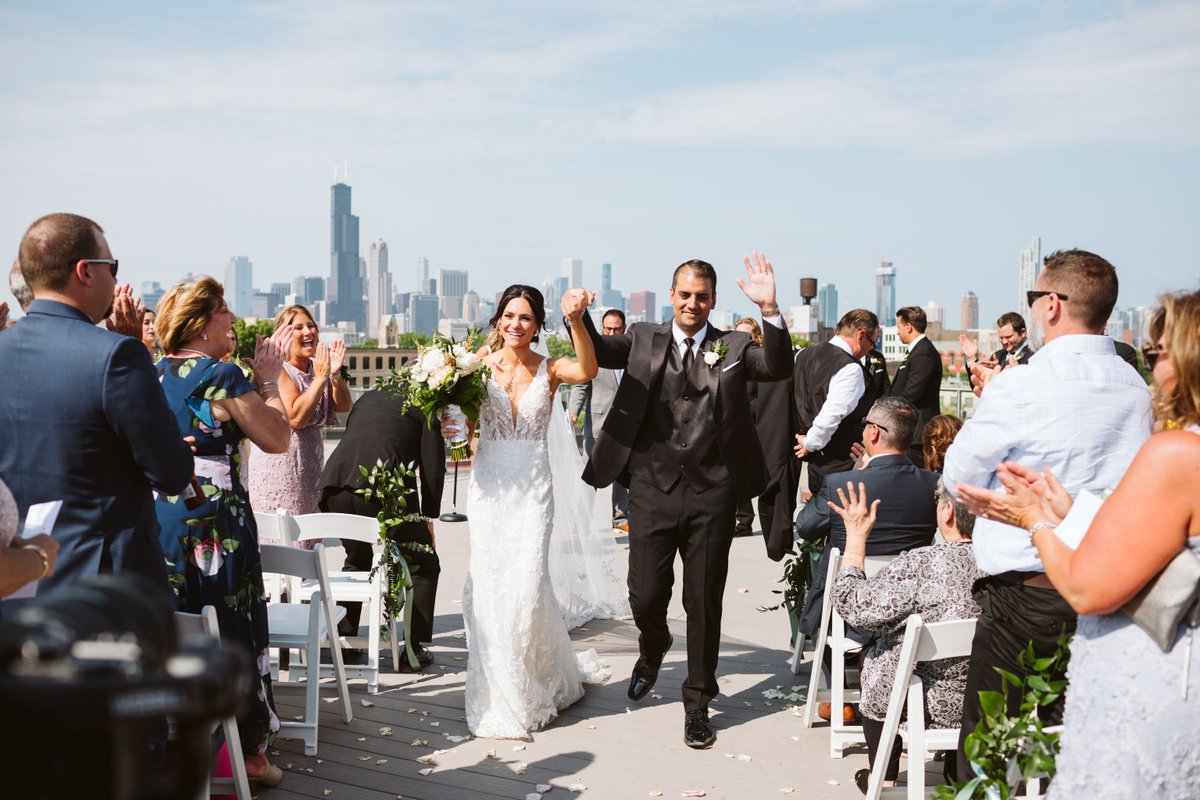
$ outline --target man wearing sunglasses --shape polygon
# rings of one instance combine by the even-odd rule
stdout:
[[[1114,268],[1103,258],[1079,249],[1047,255],[1035,288],[1027,293],[1030,310],[1029,340],[1038,355],[1021,369],[1006,369],[989,380],[973,417],[967,421],[947,453],[943,474],[947,489],[953,494],[959,484],[1000,490],[995,465],[1011,460],[1039,470],[1049,467],[1073,497],[1083,490],[1100,493],[1115,486],[1150,432],[1151,420],[1150,394],[1142,378],[1115,353],[1113,340],[1104,335],[1105,326],[1118,297],[1118,280]],[[1039,659],[1055,652],[1060,631],[1074,632],[1077,616],[1049,582],[1028,532],[980,517],[973,534],[976,563],[989,577],[975,583],[975,596],[983,610],[976,629],[968,677],[957,774],[974,775],[961,745],[980,720],[978,691],[1001,689],[997,667],[1022,675],[1014,659],[1031,641]],[[1062,700],[1041,709],[1043,721],[1061,721]],[[1015,713],[1021,698],[1017,692],[1009,692],[1009,713]]]
[[[0,393],[0,428],[5,434],[0,449],[0,477],[13,492],[22,515],[36,502],[64,501],[51,534],[60,546],[56,571],[39,585],[38,595],[101,573],[140,574],[162,588],[164,603],[170,596],[151,489],[177,496],[190,482],[194,461],[168,407],[146,348],[135,338],[118,335],[96,326],[113,306],[118,265],[98,224],[73,214],[52,214],[33,222],[20,243],[19,267],[34,297],[22,322],[0,337],[0,373],[5,376],[6,390]]]

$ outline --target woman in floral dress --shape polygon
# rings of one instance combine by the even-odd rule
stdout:
[[[197,614],[206,604],[215,607],[222,640],[244,644],[256,665],[250,700],[238,721],[249,779],[276,786],[282,776],[281,770],[267,762],[266,747],[280,727],[272,707],[269,664],[267,614],[255,520],[240,475],[239,441],[245,436],[269,452],[286,451],[290,434],[277,386],[282,359],[292,336],[291,329],[281,329],[257,346],[253,383],[236,364],[221,361],[233,351],[233,316],[224,301],[222,285],[208,276],[176,285],[162,298],[158,306],[157,333],[165,354],[157,364],[163,390],[184,435],[195,438],[195,497],[158,495],[156,505],[162,546],[168,562],[169,579],[180,610]]]

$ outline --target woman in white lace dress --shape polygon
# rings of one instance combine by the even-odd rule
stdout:
[[[550,582],[549,548],[554,516],[548,437],[555,391],[561,383],[577,384],[593,379],[597,371],[595,356],[581,318],[592,298],[589,292],[571,292],[563,299],[562,311],[572,327],[578,361],[543,357],[531,349],[545,323],[544,301],[538,289],[517,284],[505,290],[492,321],[502,344],[485,358],[492,371],[487,398],[480,412],[480,437],[469,484],[470,556],[464,593],[463,612],[469,654],[466,684],[466,713],[469,730],[478,737],[525,739],[583,696],[583,683],[605,678],[592,653],[576,656]],[[456,431],[445,423],[442,431],[449,436]]]
[[[1151,367],[1165,430],[1148,439],[1111,495],[1102,503],[1075,550],[1055,535],[1054,528],[1071,515],[1064,529],[1074,524],[1073,500],[1048,470],[1044,476],[1014,463],[997,471],[1009,493],[959,486],[960,496],[982,515],[1028,529],[1053,585],[1081,616],[1071,649],[1061,752],[1049,791],[1050,798],[1196,798],[1200,789],[1200,641],[1186,623],[1180,623],[1166,652],[1121,609],[1185,549],[1200,557],[1200,291],[1162,298],[1162,307],[1152,316],[1146,362]]]

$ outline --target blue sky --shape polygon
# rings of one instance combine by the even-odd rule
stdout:
[[[702,257],[720,269],[718,307],[750,312],[734,283],[743,253],[764,249],[776,264],[784,303],[797,302],[800,276],[837,283],[842,308],[873,305],[874,268],[884,259],[895,262],[900,304],[939,301],[956,325],[961,294],[974,290],[985,322],[1015,305],[1018,251],[1039,234],[1045,251],[1077,245],[1109,257],[1123,279],[1121,305],[1150,304],[1158,292],[1200,284],[1200,3],[836,2],[738,1],[481,2],[13,3],[0,4],[0,108],[4,108],[0,152],[0,250],[14,254],[25,225],[52,209],[86,214],[105,227],[125,280],[171,282],[187,272],[222,275],[230,255],[250,256],[258,285],[329,271],[329,190],[335,165],[347,163],[363,240],[386,239],[398,288],[415,288],[417,256],[437,267],[470,269],[473,288],[486,297],[511,282],[542,283],[569,256],[585,260],[585,283],[599,284],[599,263],[612,262],[616,289],[666,291],[673,266]]]

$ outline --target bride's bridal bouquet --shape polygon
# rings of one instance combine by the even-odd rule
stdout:
[[[486,398],[490,369],[467,345],[471,337],[461,343],[439,334],[434,334],[430,345],[418,347],[417,358],[395,371],[390,381],[392,390],[406,399],[406,407],[416,406],[421,409],[430,428],[443,413],[449,413],[461,432],[449,441],[451,460],[460,461],[471,457],[466,420],[477,423],[480,408]]]

